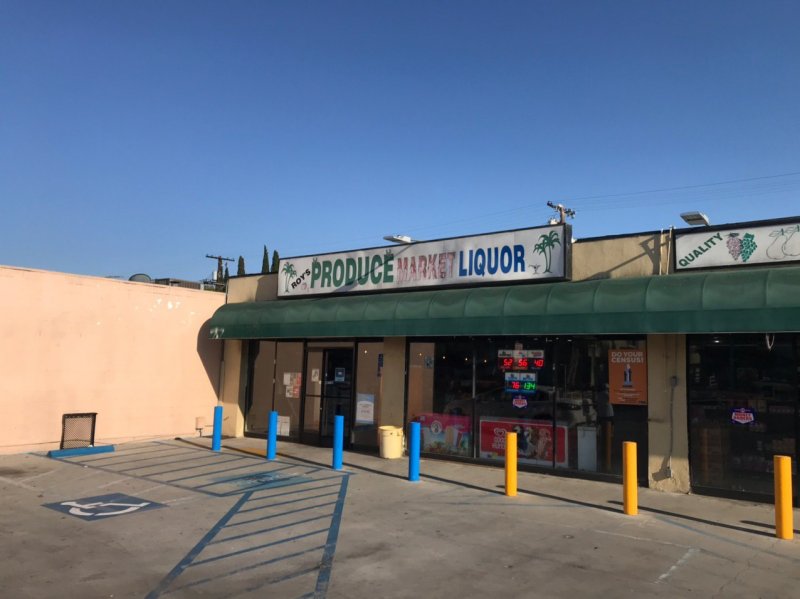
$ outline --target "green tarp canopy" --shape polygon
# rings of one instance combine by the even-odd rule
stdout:
[[[591,335],[606,334],[773,332],[800,331],[800,267],[776,267],[718,271],[646,277],[424,291],[332,296],[228,304],[218,309],[210,321],[210,337],[221,339],[301,338],[553,334]]]

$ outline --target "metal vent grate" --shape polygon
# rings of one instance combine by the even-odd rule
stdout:
[[[61,449],[68,449],[89,447],[94,445],[95,426],[97,413],[73,413],[73,414],[63,414]]]

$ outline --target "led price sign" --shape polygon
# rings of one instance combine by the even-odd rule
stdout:
[[[539,370],[544,366],[544,350],[498,350],[498,368],[505,372],[509,371],[528,372]]]
[[[523,373],[509,372],[505,374],[505,387],[504,389],[506,393],[529,395],[535,394],[537,387],[536,373]]]

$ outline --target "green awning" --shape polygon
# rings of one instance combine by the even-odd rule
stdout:
[[[229,339],[418,336],[529,334],[636,334],[659,333],[768,332],[800,331],[800,267],[731,270],[658,276],[509,286],[311,298],[227,304],[216,311],[209,324],[212,338]]]

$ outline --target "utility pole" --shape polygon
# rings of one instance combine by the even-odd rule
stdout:
[[[218,255],[208,255],[207,253],[206,258],[213,259],[217,260],[217,267],[216,280],[217,284],[222,284],[223,279],[223,261],[229,262],[233,262],[235,259],[228,258]]]
[[[561,204],[555,204],[552,202],[547,202],[547,206],[555,210],[559,213],[559,222],[555,224],[565,224],[566,215],[570,217],[570,218],[574,218],[575,214],[576,214],[574,210],[568,208]]]

